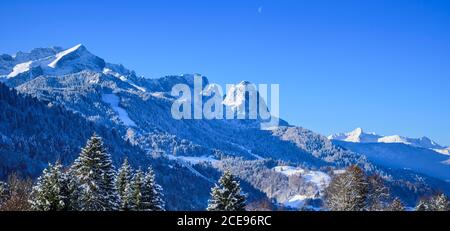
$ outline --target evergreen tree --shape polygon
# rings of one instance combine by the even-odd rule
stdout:
[[[327,207],[331,210],[338,211],[361,211],[366,209],[366,200],[368,196],[368,186],[364,172],[357,166],[350,166],[344,173],[338,175],[332,180],[330,184],[326,190],[326,203]]]
[[[157,184],[155,180],[155,176],[153,170],[149,167],[143,179],[143,184],[141,194],[142,192],[142,203],[141,201],[142,206],[138,206],[142,208],[141,210],[148,211],[164,211],[165,204],[163,200],[163,198],[162,187],[158,184]]]
[[[417,205],[415,210],[418,211],[427,211],[429,210],[429,206],[426,200],[422,199],[421,199]]]
[[[62,172],[62,168],[61,164],[57,163],[54,165],[49,164],[49,165],[43,172],[41,176],[37,179],[37,184],[33,187],[31,195],[30,203],[33,210],[44,211],[57,211],[66,210],[67,206],[65,203],[65,195],[62,194],[63,190],[62,190],[64,182],[64,175]]]
[[[210,211],[245,211],[246,203],[246,197],[243,193],[242,195],[239,181],[235,179],[231,172],[227,170],[222,176],[219,180],[219,184],[212,188],[211,193],[211,198],[208,205],[207,210]]]
[[[434,211],[449,211],[449,202],[447,196],[444,194],[442,193],[435,196],[431,199],[431,210]]]
[[[449,211],[450,209],[449,202],[447,197],[445,194],[441,193],[434,196],[430,198],[420,200],[417,206],[416,207],[416,211]]]
[[[120,209],[123,211],[129,211],[133,210],[134,206],[133,201],[132,195],[133,196],[131,185],[130,183],[129,183],[125,185],[125,187],[122,198],[120,201],[121,203]]]
[[[68,171],[68,172],[64,174],[63,182],[61,190],[61,193],[64,197],[64,202],[66,206],[66,209],[70,211],[76,211],[81,210],[80,204],[79,202],[81,191],[80,183],[79,183],[78,179],[74,173],[73,171]]]
[[[73,171],[77,178],[80,186],[79,205],[81,210],[90,211],[106,211],[117,210],[119,206],[119,199],[115,185],[115,173],[111,158],[105,149],[101,138],[94,134],[88,141],[86,147],[82,149],[80,156],[77,158],[72,167]]]
[[[5,182],[0,181],[0,208],[1,206],[7,199],[8,192],[7,185]]]
[[[395,198],[391,204],[389,205],[388,210],[391,211],[405,211],[405,209],[404,205],[400,199],[399,198]]]
[[[129,164],[127,159],[125,159],[120,169],[119,169],[116,181],[116,186],[121,203],[121,210],[130,210],[131,202],[131,187],[132,169],[130,165]]]
[[[381,211],[385,210],[388,205],[387,206],[387,201],[389,197],[389,192],[388,188],[384,185],[383,179],[378,175],[372,175],[374,176],[369,176],[367,179],[368,186],[367,201],[367,206],[366,210],[373,211]]]
[[[143,180],[144,175],[141,169],[138,169],[134,175],[131,183],[132,187],[131,189],[132,191],[132,205],[133,203],[132,209],[135,210],[140,211],[145,210],[145,209],[143,201],[143,197],[142,192],[144,184]]]

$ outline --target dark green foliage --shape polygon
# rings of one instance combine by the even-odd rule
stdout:
[[[222,176],[219,180],[219,184],[212,188],[211,193],[211,198],[209,202],[207,210],[210,211],[245,211],[246,203],[246,196],[241,193],[240,185],[238,180],[234,178],[230,171],[226,170]]]
[[[79,182],[79,187],[80,193],[79,197],[80,207],[82,210],[93,211],[104,211],[117,210],[119,206],[119,199],[117,194],[117,190],[115,186],[115,174],[110,155],[106,151],[101,138],[94,134],[88,141],[85,148],[83,148],[80,155],[73,164],[72,169]]]

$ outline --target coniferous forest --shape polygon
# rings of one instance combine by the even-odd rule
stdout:
[[[158,184],[151,166],[144,171],[140,169],[134,170],[126,159],[118,170],[113,166],[110,154],[106,151],[102,139],[95,133],[87,142],[86,146],[82,149],[79,156],[71,166],[65,167],[59,162],[49,164],[35,182],[29,179],[22,179],[14,174],[8,177],[8,182],[0,182],[0,211],[141,211],[165,211],[164,189]],[[325,200],[326,208],[332,211],[405,211],[405,206],[399,198],[389,199],[389,192],[379,176],[367,176],[362,169],[357,166],[350,166],[346,172],[335,177],[326,189]],[[241,191],[239,180],[227,170],[220,178],[217,184],[211,189],[207,211],[246,211],[246,194]],[[415,208],[416,211],[449,211],[449,201],[445,194],[440,193],[428,198],[421,199]]]

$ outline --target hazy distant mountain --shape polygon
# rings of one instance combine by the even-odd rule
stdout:
[[[384,136],[378,135],[375,133],[368,133],[364,132],[362,128],[358,128],[348,133],[340,133],[328,136],[329,139],[334,140],[338,140],[350,142],[363,143],[401,143],[418,147],[433,149],[444,149],[446,148],[438,144],[429,138],[424,136],[420,138],[412,138],[396,135]]]
[[[349,133],[343,133],[329,136],[328,138],[338,145],[353,151],[364,154],[370,160],[376,164],[391,168],[400,169],[408,169],[447,181],[450,181],[450,157],[448,153],[449,148],[446,148],[426,137],[418,138],[410,138],[397,135],[389,136],[381,136],[374,133],[365,133],[360,127]]]

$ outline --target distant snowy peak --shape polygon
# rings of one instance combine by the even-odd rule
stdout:
[[[104,60],[90,53],[83,45],[80,44],[65,50],[59,47],[47,48],[37,48],[28,53],[20,52],[13,56],[6,55],[2,55],[0,62],[0,73],[3,77],[12,78],[21,75],[22,73],[26,74],[34,71],[38,69],[38,73],[45,75],[61,75],[78,72],[84,70],[89,70],[101,72],[106,65]]]
[[[256,103],[257,103],[256,107],[260,107],[259,102],[265,107],[267,107],[263,98],[261,98],[256,85],[248,81],[241,81],[240,83],[233,85],[229,88],[228,88],[224,99],[223,104],[234,109],[237,109],[243,106],[248,107],[250,106],[245,104],[251,99],[256,99]]]
[[[81,45],[83,44],[79,44],[73,47],[58,53],[57,55],[56,53],[56,59],[48,65],[49,67],[56,68],[58,63],[61,59],[67,58],[70,54],[75,52],[76,51],[80,49],[86,49]]]
[[[48,67],[53,68],[67,69],[68,68],[74,71],[78,71],[87,69],[91,70],[102,71],[105,66],[105,61],[102,59],[92,54],[83,46],[83,45],[79,44],[75,46],[66,50],[62,51],[55,55],[55,59],[50,63],[49,62]]]
[[[242,105],[244,105],[246,98],[245,99],[245,94],[246,90],[250,90],[251,86],[252,87],[248,81],[243,81],[238,84],[234,85],[233,85],[228,89],[227,90],[226,96],[224,100],[223,99],[223,104],[230,107],[236,107],[236,108]]]
[[[337,140],[349,142],[362,143],[401,143],[418,147],[440,150],[445,150],[445,148],[427,137],[415,138],[410,138],[397,135],[385,136],[378,135],[374,133],[365,133],[362,128],[358,128],[353,131],[348,133],[341,133],[333,135],[328,136],[328,139],[333,140]]]
[[[381,138],[382,137],[374,133],[365,133],[362,128],[358,128],[348,133],[339,133],[334,135],[330,135],[327,139],[334,140],[340,140],[349,142],[364,143],[373,143],[378,142],[379,138]]]
[[[445,148],[443,147],[427,137],[415,138],[411,138],[394,135],[392,136],[387,136],[379,138],[379,142],[386,143],[402,143],[420,147],[434,149],[441,149]]]

